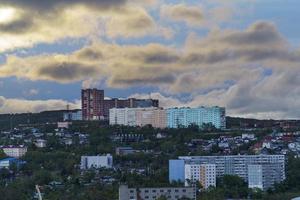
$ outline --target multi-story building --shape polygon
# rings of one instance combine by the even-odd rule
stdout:
[[[35,144],[36,147],[41,148],[45,148],[47,145],[47,140],[41,139],[37,139],[34,144]]]
[[[216,128],[221,129],[225,129],[226,127],[226,121],[225,108],[219,107],[215,106],[217,107],[209,107],[187,108],[170,108],[166,110],[167,114],[167,126],[170,128],[177,128],[180,126],[187,127],[192,124],[197,125],[201,127],[204,124],[211,124],[215,126]]]
[[[149,107],[158,107],[159,105],[159,101],[154,99],[137,99],[133,98],[125,99],[120,99],[116,98],[110,99],[105,99],[104,96],[104,90],[92,89],[85,89],[83,90],[82,91],[82,116],[83,120],[93,120],[108,119],[109,117],[109,110],[113,108],[133,108],[144,107],[142,108]]]
[[[0,169],[4,168],[9,169],[12,165],[16,165],[14,166],[18,167],[24,163],[23,161],[19,160],[16,158],[4,158],[6,159],[1,159],[0,162]]]
[[[216,168],[215,164],[185,164],[184,168],[185,168],[184,174],[184,178],[185,186],[190,186],[196,183],[197,182],[201,184],[204,189],[206,189],[210,187],[216,187]]]
[[[103,115],[104,94],[104,90],[92,89],[83,89],[81,93],[82,109],[82,116],[83,120],[100,120]]]
[[[184,178],[185,186],[189,186],[194,184],[196,182],[200,182],[200,165],[198,164],[186,164],[184,167],[185,171],[184,172]]]
[[[116,124],[120,125],[133,126],[140,126],[151,125],[156,128],[165,128],[166,126],[166,114],[164,109],[154,107],[150,107],[148,108],[116,108],[110,109],[110,114],[109,119],[110,125],[114,125]]]
[[[134,99],[136,98],[122,99],[115,98],[111,99],[105,99],[103,108],[104,107],[103,111],[104,115],[104,118],[107,119],[109,118],[109,110],[113,108],[140,108],[155,107],[159,107],[159,102],[158,100],[150,99]]]
[[[78,121],[82,120],[82,110],[76,109],[78,110],[71,110],[63,113],[63,120],[66,121]]]
[[[196,191],[195,187],[180,187],[159,188],[130,188],[129,189],[127,185],[121,185],[119,188],[119,200],[156,200],[161,197],[165,197],[169,200],[178,200],[184,198],[193,199],[191,200],[196,200]]]
[[[210,187],[216,187],[216,165],[214,164],[201,164],[200,167],[200,183],[203,188],[206,189]]]
[[[135,150],[131,147],[117,147],[115,151],[116,151],[116,155],[120,156],[132,154],[136,153],[137,151]]]
[[[108,154],[107,155],[101,156],[81,156],[81,164],[80,168],[83,170],[91,169],[96,168],[94,169],[105,168],[112,168],[113,166],[113,159],[112,155]]]
[[[26,147],[22,145],[20,146],[6,146],[2,147],[2,149],[7,156],[15,158],[19,158],[25,155],[27,151],[27,147]]]
[[[169,160],[169,179],[170,183],[180,181],[184,183],[185,181],[185,164],[184,160],[179,160],[180,159],[176,160]]]
[[[226,174],[231,175],[236,175],[242,178],[246,181],[251,188],[258,186],[264,190],[270,188],[276,183],[282,182],[285,178],[285,155],[234,155],[230,156],[201,156],[185,157],[181,157],[177,160],[169,160],[169,182],[178,181],[185,182],[185,177],[187,176],[185,173],[185,168],[182,169],[182,166],[188,165],[215,164],[215,173],[217,177],[221,177]],[[261,170],[254,170],[259,169]]]

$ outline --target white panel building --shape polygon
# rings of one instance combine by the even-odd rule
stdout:
[[[219,156],[191,156],[181,157],[177,160],[172,160],[171,163],[180,163],[184,166],[192,166],[206,164],[211,164],[215,165],[215,171],[216,177],[221,177],[225,175],[236,175],[244,179],[248,184],[249,188],[260,188],[264,190],[274,187],[274,184],[282,182],[286,178],[285,173],[285,155],[265,155],[241,155]],[[169,165],[169,182],[178,181],[185,182],[186,176],[192,176],[192,175],[188,175],[188,172],[185,167],[178,169],[178,164],[174,165]],[[195,172],[192,177],[196,177]],[[200,175],[201,178],[201,172]]]
[[[23,146],[6,146],[2,147],[2,149],[4,152],[8,157],[19,158],[25,155],[27,151],[27,147],[26,147],[22,145]]]
[[[112,155],[108,154],[104,156],[81,156],[81,164],[80,168],[83,170],[91,169],[108,168],[112,168],[113,166],[113,159]]]
[[[150,108],[114,108],[110,109],[109,114],[109,121],[110,125],[115,125],[136,126],[141,126],[152,125],[153,127],[160,128],[165,128],[166,126],[166,111],[160,108],[152,107],[148,107]]]
[[[185,186],[191,186],[193,183],[198,182],[202,185],[204,189],[206,189],[210,187],[216,187],[216,165],[214,164],[186,164],[185,167]]]
[[[200,184],[204,187],[202,188],[206,189],[210,187],[216,187],[216,165],[214,164],[201,164],[200,167]]]

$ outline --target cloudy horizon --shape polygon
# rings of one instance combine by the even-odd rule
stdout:
[[[170,0],[56,0],[49,1],[31,0],[0,0],[0,113],[36,112],[54,109],[64,109],[68,103],[73,108],[80,107],[80,88],[96,87],[105,90],[106,97],[121,97],[158,98],[162,107],[181,106],[224,106],[229,116],[247,117],[263,119],[300,119],[300,114],[300,65],[300,28],[294,25],[300,18],[298,11],[300,2],[296,0],[288,0],[284,2],[267,0],[262,1],[250,0],[190,0],[186,1]]]

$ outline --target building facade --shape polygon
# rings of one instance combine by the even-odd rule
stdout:
[[[16,158],[6,158],[1,160],[0,161],[0,169],[4,168],[9,169],[12,165],[16,165],[14,166],[18,167],[24,163],[23,161],[19,160]]]
[[[113,108],[140,108],[155,107],[159,107],[159,102],[158,100],[150,99],[134,99],[136,98],[122,99],[114,98],[112,99],[106,99],[105,98],[103,108],[104,106],[103,112],[104,114],[104,118],[107,119],[109,118],[109,110]]]
[[[114,108],[110,109],[109,120],[110,125],[114,125],[119,124],[117,125],[134,126],[140,126],[151,125],[156,128],[165,128],[166,126],[166,114],[164,109],[154,107],[150,107],[148,108]]]
[[[215,126],[216,128],[221,129],[225,129],[226,127],[226,117],[225,108],[219,107],[215,106],[217,107],[209,107],[187,108],[170,108],[166,110],[167,118],[167,126],[170,128],[177,128],[181,126],[186,127],[187,127],[192,124],[197,125],[200,127],[205,124],[211,124]]]
[[[129,189],[127,185],[121,185],[119,188],[119,200],[156,200],[160,197],[165,197],[169,200],[178,200],[185,197],[189,199],[196,200],[196,191],[194,187],[192,187],[170,188],[130,188]]]
[[[231,175],[236,175],[242,178],[247,182],[249,187],[252,188],[256,186],[264,190],[273,187],[274,184],[282,182],[285,178],[285,155],[234,155],[232,156],[203,156],[185,157],[181,157],[176,161],[171,161],[179,163],[182,167],[182,162],[186,165],[214,164],[216,177],[221,177],[226,174]],[[178,173],[178,168],[173,165],[169,165],[169,174],[175,174],[178,176],[170,176],[169,178],[170,182],[174,181],[178,181],[185,182],[186,175],[184,170]]]
[[[83,119],[82,116],[82,110],[69,110],[71,111],[64,112],[63,115],[63,120],[66,121],[79,121]]]
[[[216,165],[214,164],[185,164],[184,167],[184,180],[185,186],[191,186],[195,184],[196,182],[200,183],[203,188],[206,189],[210,187],[216,187]]]
[[[178,182],[176,181],[185,182],[185,161],[183,159],[179,159],[177,160],[169,160],[169,182],[172,183],[173,181]]]
[[[210,187],[216,187],[216,165],[214,164],[201,164],[200,167],[200,183],[203,188],[206,189]]]
[[[25,155],[27,151],[27,147],[23,146],[6,146],[2,147],[3,152],[9,157],[18,158],[19,158]]]
[[[100,120],[103,115],[104,94],[104,90],[92,89],[84,89],[81,91],[82,111],[82,116],[83,120]]]
[[[104,90],[92,89],[83,89],[81,93],[82,107],[82,119],[85,120],[98,120],[105,119],[105,120],[109,119],[109,110],[113,108],[134,108],[143,107],[141,108],[150,107],[158,107],[159,105],[159,101],[154,99],[135,99],[137,98],[121,99],[116,98],[110,99],[105,99],[104,96]]]
[[[112,168],[113,166],[113,159],[112,155],[108,154],[107,155],[101,156],[81,156],[81,163],[80,168],[83,170],[91,169],[108,168]]]

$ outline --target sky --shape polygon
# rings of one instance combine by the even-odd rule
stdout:
[[[64,109],[68,103],[73,108],[80,108],[80,89],[94,87],[105,90],[105,97],[117,97],[158,98],[162,107],[185,106],[195,107],[202,106],[225,106],[227,115],[268,119],[300,119],[300,113],[300,28],[297,24],[300,19],[299,10],[300,0],[163,0],[53,0],[49,1],[33,0],[0,0],[0,113],[38,112],[43,110]]]

